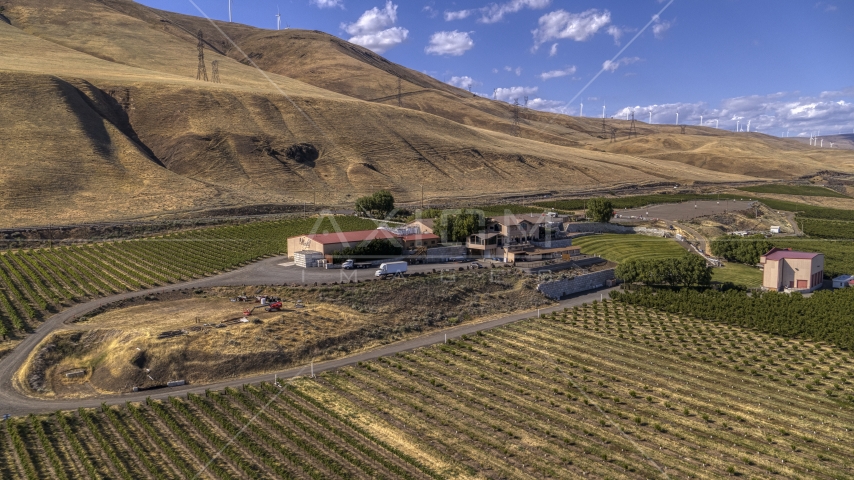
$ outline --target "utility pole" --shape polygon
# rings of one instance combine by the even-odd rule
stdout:
[[[197,75],[196,79],[205,82],[209,81],[206,70],[205,62],[204,57],[204,44],[203,33],[200,29],[197,34],[198,42],[198,59],[199,61],[197,71]]]
[[[212,82],[215,83],[221,83],[220,80],[219,73],[218,60],[214,60],[213,62],[212,60]]]
[[[635,122],[634,113],[632,110],[631,115],[631,122],[630,129],[628,135],[630,139],[637,136],[637,131],[635,126]]]
[[[513,130],[514,136],[520,136],[519,121],[519,102],[517,97],[513,104]]]
[[[397,81],[398,85],[398,94],[397,92],[398,107],[402,107],[402,81],[399,77]]]

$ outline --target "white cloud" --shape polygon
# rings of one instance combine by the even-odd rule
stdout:
[[[554,56],[557,54],[558,48],[558,43],[553,43],[550,49],[549,57]]]
[[[537,93],[539,87],[535,87],[513,86],[515,87],[503,88],[497,88],[494,93],[495,98],[502,101],[511,102],[511,103],[516,99],[520,99],[520,103],[524,96],[529,96]]]
[[[624,32],[619,26],[612,25],[607,28],[607,33],[613,37],[616,45],[620,46],[620,39]]]
[[[560,113],[567,114],[568,112],[565,103],[560,101],[550,100],[540,98],[536,98],[530,101],[529,99],[528,108],[556,113]]]
[[[532,31],[535,42],[535,49],[546,42],[559,39],[571,39],[577,41],[586,41],[609,23],[611,19],[609,10],[600,11],[596,9],[590,9],[580,13],[571,13],[564,10],[558,10],[542,16],[539,20],[539,27]]]
[[[492,71],[493,74],[496,74],[500,71],[496,68],[493,68]]]
[[[788,129],[790,136],[802,135],[806,136],[819,130],[830,135],[838,131],[851,132],[854,127],[854,86],[842,91],[850,91],[849,100],[828,100],[820,95],[816,97],[802,97],[794,93],[779,92],[771,94],[729,98],[723,100],[718,108],[710,108],[705,102],[656,105],[628,107],[617,112],[614,116],[624,118],[627,111],[635,110],[636,118],[646,122],[649,118],[649,111],[653,114],[653,123],[675,124],[675,115],[678,110],[680,124],[698,125],[701,115],[706,126],[714,127],[717,119],[720,128],[734,131],[738,121],[744,127],[749,120],[751,124],[751,130],[778,136]]]
[[[518,76],[520,76],[522,72],[522,67],[517,67],[514,72]]]
[[[854,86],[848,87],[838,91],[824,91],[820,93],[820,98],[828,98],[828,99],[844,97],[854,97]]]
[[[623,57],[613,62],[607,59],[603,64],[603,69],[607,70],[613,73],[621,66],[632,64],[642,60],[638,57]]]
[[[508,66],[505,66],[504,69],[505,71],[510,72],[513,70],[512,67]]]
[[[545,8],[550,5],[551,0],[511,0],[504,3],[493,3],[481,8],[445,12],[445,20],[450,21],[464,19],[476,13],[480,13],[479,23],[495,23],[503,20],[505,15],[518,12],[525,8],[536,9],[540,9]]]
[[[462,10],[458,11],[448,11],[444,12],[444,17],[446,21],[451,21],[464,19],[468,17],[476,11],[473,10]]]
[[[382,53],[406,40],[409,32],[406,28],[393,26],[397,19],[397,5],[393,4],[391,0],[387,0],[385,8],[381,9],[377,7],[365,11],[357,21],[350,24],[342,24],[341,28],[352,36],[349,41],[367,48],[377,53]]]
[[[315,5],[320,8],[332,8],[337,7],[344,8],[343,0],[310,0],[310,3]]]
[[[437,11],[430,5],[425,5],[422,10],[422,12],[426,12],[427,16],[430,18],[434,18],[438,15],[438,11]]]
[[[453,31],[443,31],[434,33],[431,37],[428,45],[424,51],[429,54],[459,56],[474,47],[474,43],[468,32],[460,32],[455,30]]]
[[[447,83],[458,88],[469,89],[473,87],[482,85],[482,83],[475,80],[468,76],[453,76]]]
[[[666,21],[661,20],[657,15],[653,17],[655,21],[652,28],[655,38],[660,39],[664,39],[664,33],[671,28],[674,22]]]
[[[560,77],[567,76],[574,74],[577,70],[575,66],[570,66],[562,70],[555,70],[547,72],[542,73],[539,77],[543,80],[547,80]]]

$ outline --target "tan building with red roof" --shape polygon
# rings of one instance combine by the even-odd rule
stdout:
[[[378,230],[371,230],[304,235],[296,237],[292,237],[288,239],[288,248],[289,256],[293,256],[294,252],[305,251],[311,251],[320,252],[326,255],[330,255],[335,252],[351,247],[355,247],[363,243],[368,243],[375,240],[390,240],[402,246],[400,237],[389,231],[377,229]]]
[[[794,290],[809,292],[821,287],[823,283],[824,267],[825,259],[823,254],[817,253],[792,251],[791,249],[780,249],[775,247],[760,258],[760,263],[763,267],[763,288],[776,291]]]

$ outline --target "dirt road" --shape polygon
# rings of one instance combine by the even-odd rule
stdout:
[[[226,387],[273,380],[273,373],[226,380],[218,383],[203,385],[194,385],[118,395],[105,395],[82,400],[45,400],[28,397],[14,389],[12,379],[34,348],[53,331],[68,321],[104,305],[120,300],[166,291],[221,286],[229,286],[326,282],[340,281],[341,274],[356,275],[355,279],[363,279],[373,275],[374,269],[350,271],[311,269],[303,269],[292,266],[281,266],[288,261],[283,256],[263,260],[243,268],[217,276],[135,292],[130,292],[97,299],[77,305],[51,317],[16,347],[14,351],[0,361],[0,414],[23,415],[84,407],[98,407],[103,403],[118,404],[130,401],[143,401],[148,397],[159,399],[189,393],[203,393],[205,389],[221,389]],[[314,373],[332,370],[356,363],[445,341],[445,334],[449,339],[510,323],[538,315],[534,312],[511,315],[482,323],[466,324],[438,331],[412,339],[391,344],[355,355],[315,364]],[[558,305],[541,311],[547,313],[607,296],[611,289],[602,289],[561,301]],[[448,265],[421,265],[409,267],[411,272],[457,269],[461,264]],[[286,369],[277,374],[281,380],[308,374],[309,366]]]

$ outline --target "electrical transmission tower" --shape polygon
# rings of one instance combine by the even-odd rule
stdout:
[[[519,108],[520,104],[519,103],[518,98],[515,98],[513,105],[513,134],[518,137],[520,134],[519,121],[520,123]]]
[[[636,129],[635,124],[634,112],[632,110],[631,117],[631,121],[630,128],[628,134],[628,138],[632,138],[637,136],[638,134]]]
[[[218,60],[214,60],[213,62],[212,60],[212,72],[211,81],[214,83],[221,83],[220,79],[219,72]]]
[[[688,126],[684,125],[680,125],[682,135],[683,134],[687,133],[686,132],[686,127]]]
[[[398,78],[397,84],[397,91],[398,89],[397,95],[398,107],[402,107],[402,82],[401,78]]]
[[[524,96],[524,107],[527,108],[528,104],[528,96],[526,96],[528,95]]]
[[[616,138],[617,128],[612,127],[610,136],[611,142],[616,142]]]
[[[602,125],[601,138],[607,138],[608,132],[607,134],[605,117],[603,115],[602,121]]]
[[[197,34],[198,42],[198,56],[199,62],[197,72],[197,80],[209,81],[207,74],[205,62],[204,57],[204,44],[203,33],[200,29]]]

